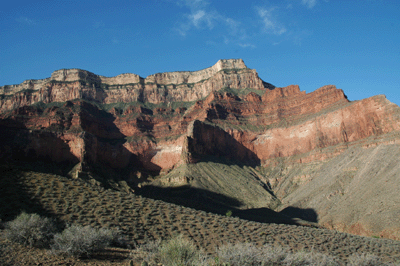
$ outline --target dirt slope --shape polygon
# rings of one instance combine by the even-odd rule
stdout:
[[[1,167],[0,188],[0,214],[3,221],[11,220],[22,210],[33,212],[56,218],[59,222],[75,223],[83,225],[91,225],[95,227],[119,227],[128,238],[131,243],[143,243],[150,240],[159,238],[166,239],[175,234],[180,233],[194,241],[198,247],[203,249],[210,253],[215,252],[215,247],[226,243],[249,242],[261,245],[266,243],[288,247],[294,251],[302,250],[309,251],[313,250],[337,256],[345,260],[348,256],[354,253],[371,253],[383,257],[385,261],[393,261],[399,258],[400,241],[357,236],[330,230],[290,225],[251,222],[234,217],[221,216],[135,195],[136,194],[103,189],[78,180],[73,180],[54,175],[30,171],[15,167]]]
[[[302,175],[307,177],[305,183],[289,193],[283,191],[286,185],[282,184],[276,190],[276,194],[287,194],[282,199],[282,205],[278,210],[282,210],[290,206],[305,209],[314,209],[318,215],[318,223],[327,227],[362,235],[373,235],[400,239],[400,231],[397,218],[400,214],[400,198],[398,194],[400,190],[400,179],[399,175],[400,169],[399,160],[400,152],[399,145],[382,145],[369,148],[353,147],[324,163],[308,165],[309,169],[305,165],[300,167],[305,170]],[[284,182],[293,182],[293,178],[289,178]]]

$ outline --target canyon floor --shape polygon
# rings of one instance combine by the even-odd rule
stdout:
[[[371,237],[363,237],[315,227],[273,223],[262,223],[194,209],[141,196],[129,191],[125,192],[108,189],[79,180],[75,180],[49,173],[34,171],[22,165],[2,165],[0,169],[2,174],[0,181],[0,211],[9,220],[13,219],[23,209],[56,219],[60,223],[75,223],[96,227],[119,228],[127,238],[129,247],[109,249],[88,259],[78,259],[56,257],[48,254],[46,250],[30,249],[2,241],[3,257],[4,262],[13,265],[127,265],[130,261],[130,250],[139,245],[155,239],[168,239],[177,234],[181,234],[194,242],[197,247],[212,255],[217,247],[227,243],[248,242],[258,245],[268,244],[286,247],[293,251],[315,251],[335,256],[345,262],[348,257],[355,253],[370,253],[381,257],[386,262],[400,261],[400,241]],[[138,266],[141,262],[134,261]]]

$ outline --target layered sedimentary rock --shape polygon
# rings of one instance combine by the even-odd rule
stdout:
[[[321,224],[353,232],[361,228],[370,234],[377,233],[364,224],[357,225],[358,220],[351,220],[349,226],[338,226],[341,221],[349,221],[346,217],[339,221],[329,217],[324,204],[307,202],[312,195],[311,189],[301,193],[317,176],[312,172],[296,173],[284,175],[287,165],[321,163],[345,153],[350,148],[397,144],[400,140],[396,134],[400,129],[400,109],[381,95],[350,103],[341,89],[328,85],[309,93],[300,90],[300,86],[275,87],[259,78],[256,70],[248,69],[242,60],[220,60],[213,66],[200,71],[159,73],[142,78],[134,74],[124,74],[109,78],[78,69],[57,70],[47,79],[26,81],[19,85],[0,87],[0,132],[2,136],[0,143],[0,158],[4,160],[16,159],[33,160],[39,159],[75,165],[73,176],[94,171],[113,171],[134,187],[145,180],[146,175],[164,175],[186,164],[204,163],[212,157],[223,158],[242,165],[267,169],[275,167],[271,174],[254,173],[253,182],[259,182],[267,193],[276,193],[266,198],[273,199],[272,203],[256,204],[257,198],[247,199],[251,206],[264,207],[277,206],[280,201],[283,207],[313,208],[320,214]],[[195,182],[187,176],[200,178],[198,174],[180,176],[172,175],[174,180],[187,184]],[[211,184],[198,180],[198,184]],[[391,233],[390,237],[396,237],[398,233]]]
[[[253,88],[261,90],[273,87],[262,81],[255,70],[247,68],[242,60],[220,60],[213,66],[203,70],[191,72],[172,72],[155,74],[144,78],[134,74],[123,74],[110,78],[97,75],[88,71],[77,69],[64,69],[53,72],[50,78],[39,80],[27,80],[21,84],[0,87],[0,111],[4,112],[20,107],[34,104],[40,102],[46,103],[57,102],[63,102],[75,99],[84,99],[100,103],[107,104],[122,102],[126,103],[139,101],[140,102],[159,103],[179,101],[195,101],[205,97],[211,92],[225,87],[238,89],[247,88]]]
[[[242,60],[220,60],[213,67],[193,72],[174,72],[155,74],[144,79],[134,74],[123,74],[113,78],[102,77],[86,71],[74,69],[54,71],[51,78],[38,81],[29,81],[17,86],[3,86],[1,104],[3,112],[2,125],[30,130],[45,130],[58,136],[82,139],[82,132],[89,134],[102,143],[97,150],[93,148],[93,158],[100,158],[114,167],[124,168],[130,164],[131,159],[126,159],[126,154],[134,154],[136,159],[146,168],[154,170],[170,169],[184,160],[191,161],[190,154],[212,154],[260,163],[271,158],[292,156],[343,143],[349,143],[372,136],[376,136],[399,129],[399,121],[393,115],[397,109],[381,95],[356,102],[349,102],[342,91],[331,85],[322,87],[311,93],[307,94],[296,85],[279,88],[274,88],[261,80],[255,71],[247,68]],[[83,158],[73,141],[65,141],[78,161]],[[144,105],[148,103],[162,103],[159,107],[149,108]],[[194,103],[171,106],[173,102],[190,102],[197,99]],[[63,104],[46,107],[46,103],[67,102]],[[116,106],[109,109],[96,106],[106,104]],[[106,86],[117,86],[112,89],[105,89]]]

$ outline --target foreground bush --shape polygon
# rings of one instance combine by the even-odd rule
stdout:
[[[39,216],[38,214],[28,214],[23,212],[12,221],[5,223],[5,237],[10,241],[25,245],[32,247],[45,247],[49,246],[51,239],[52,241],[53,236],[56,231],[56,227],[54,221],[48,218]]]
[[[262,250],[250,243],[240,243],[233,245],[231,244],[225,245],[217,249],[217,254],[218,258],[217,261],[222,263],[228,264],[232,266],[239,265],[243,266],[260,265],[263,259]]]
[[[160,253],[160,257],[161,263],[167,266],[195,266],[203,264],[202,260],[201,255],[197,248],[193,243],[188,240],[184,239],[181,235],[173,238],[168,241],[162,243],[159,251]]]
[[[305,265],[320,266],[334,266],[339,265],[334,259],[334,258],[325,254],[314,252],[300,252],[296,253],[289,253],[283,261],[282,264],[275,264],[278,265],[284,265],[301,266]]]
[[[137,261],[141,261],[147,263],[151,265],[156,265],[160,260],[160,256],[161,240],[160,239],[156,240],[147,242],[146,243],[139,246],[136,250],[132,250],[130,256],[133,260]]]
[[[348,265],[351,266],[376,266],[385,265],[379,257],[371,254],[355,254],[351,256],[350,256],[348,260],[349,261]]]
[[[288,250],[281,247],[274,247],[267,245],[261,247],[257,247],[250,243],[240,243],[233,245],[225,245],[217,249],[217,256],[218,265],[241,266],[270,265],[282,265],[301,266],[305,265],[326,266],[331,265],[329,266],[339,265],[333,258],[324,254],[312,252],[304,252],[292,253]]]
[[[78,257],[83,256],[89,256],[93,253],[108,247],[120,237],[118,231],[107,229],[97,229],[87,226],[72,225],[68,227],[61,233],[54,235],[54,242],[51,247],[53,253],[59,255]]]
[[[166,241],[161,242],[160,240],[147,242],[147,243],[140,246],[135,250],[131,254],[131,259],[135,261],[142,261],[144,265],[156,265],[161,264],[165,266],[191,266],[212,265],[205,262],[207,258],[201,251],[200,252],[197,248],[191,241],[185,239],[180,235]]]

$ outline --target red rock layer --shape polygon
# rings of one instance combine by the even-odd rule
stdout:
[[[227,61],[199,72],[187,73],[172,72],[167,75],[157,74],[149,79],[159,83],[143,84],[139,76],[125,74],[114,79],[101,77],[85,72],[63,71],[55,73],[52,78],[55,82],[48,80],[29,85],[33,88],[40,83],[41,90],[20,92],[1,101],[5,110],[13,106],[26,105],[39,101],[50,102],[78,98],[86,100],[67,101],[62,107],[53,106],[43,109],[37,106],[23,106],[2,114],[1,126],[13,130],[23,129],[27,132],[46,132],[64,143],[69,150],[65,156],[43,145],[40,134],[32,133],[25,147],[18,150],[26,155],[32,150],[35,154],[57,158],[57,160],[84,161],[103,164],[119,169],[137,165],[153,171],[172,168],[184,161],[197,161],[196,156],[217,155],[243,161],[262,162],[271,158],[301,154],[321,148],[355,141],[399,129],[399,118],[395,115],[398,108],[381,96],[374,97],[350,104],[343,92],[330,84],[306,95],[297,85],[265,90],[262,96],[252,92],[246,95],[241,94],[244,88],[262,89],[267,85],[258,78],[256,72],[245,67],[244,63]],[[192,100],[184,90],[176,89],[182,85],[200,98],[207,94],[207,99],[199,100],[190,107],[162,105],[150,109],[135,101],[139,99],[150,101],[176,100]],[[113,101],[133,101],[132,105],[124,108],[113,107],[107,112],[98,108],[94,103],[106,103]],[[110,84],[137,80],[138,83],[105,89],[101,87],[105,79]],[[166,93],[167,86],[172,86],[175,91]],[[227,85],[232,92],[220,90]],[[190,80],[196,84],[177,83]],[[229,70],[227,66],[239,67]],[[8,151],[13,149],[8,145]],[[200,79],[208,76],[207,80]]]

